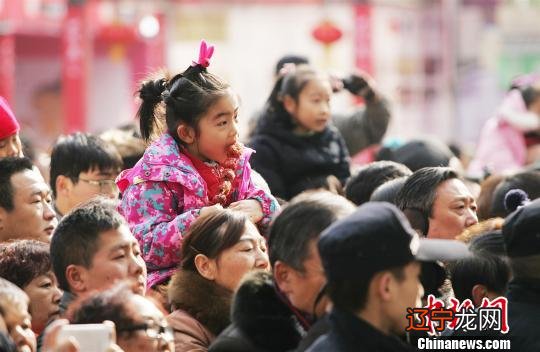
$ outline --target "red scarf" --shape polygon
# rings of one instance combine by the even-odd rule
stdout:
[[[227,152],[228,157],[223,166],[216,162],[205,162],[190,154],[185,147],[183,151],[193,164],[195,168],[207,185],[207,195],[211,204],[215,204],[219,203],[223,206],[227,206],[232,202],[233,190],[238,187],[238,181],[235,176],[236,167],[242,152],[242,145],[238,143],[237,145],[231,146]],[[219,195],[224,192],[226,197],[220,196],[224,201],[217,200],[216,196]],[[222,191],[224,189],[229,189],[226,191]]]
[[[212,163],[205,162],[192,155],[186,151],[183,151],[193,164],[196,170],[206,183],[207,187],[208,197],[209,200],[212,200],[219,192],[222,181],[221,168],[219,164],[214,162]]]

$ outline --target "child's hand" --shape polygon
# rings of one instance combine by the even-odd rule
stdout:
[[[224,208],[220,205],[222,204],[216,204],[214,205],[201,208],[199,215],[202,216],[206,215],[207,214],[212,213],[218,210],[222,210]]]
[[[246,214],[253,223],[257,223],[262,219],[264,215],[263,213],[261,204],[257,200],[252,199],[248,199],[234,202],[229,205],[229,209],[242,212]]]

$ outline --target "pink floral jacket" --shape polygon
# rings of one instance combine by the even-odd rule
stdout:
[[[118,177],[116,182],[122,194],[119,210],[128,222],[130,229],[139,242],[148,271],[148,288],[160,283],[172,276],[180,261],[180,250],[183,236],[198,215],[201,208],[209,205],[206,184],[186,155],[181,153],[174,139],[167,133],[150,145],[141,159],[132,169],[124,170]],[[241,179],[239,189],[233,190],[233,201],[248,199],[256,199],[261,203],[264,215],[258,226],[268,226],[272,216],[279,210],[279,205],[273,196],[255,185],[252,181],[249,160],[253,150],[246,147],[236,170],[236,177]]]
[[[484,169],[488,169],[492,173],[498,174],[511,171],[515,171],[522,167],[526,164],[527,148],[524,133],[528,131],[533,131],[540,128],[540,117],[534,113],[527,110],[525,103],[521,94],[518,90],[510,90],[506,95],[498,109],[495,116],[487,120],[481,132],[475,155],[469,166],[468,175],[475,177],[482,177],[484,173]]]

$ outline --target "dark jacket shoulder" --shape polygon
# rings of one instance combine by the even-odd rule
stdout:
[[[235,295],[232,311],[232,323],[215,341],[209,351],[289,351],[295,349],[303,336],[304,331],[293,313],[277,294],[271,273],[261,271],[252,273],[243,283]]]
[[[312,352],[332,351],[337,352],[360,352],[364,351],[391,352],[409,352],[414,350],[411,346],[406,344],[399,340],[396,336],[388,335],[377,329],[366,321],[363,320],[351,313],[334,308],[330,316],[330,332],[320,337],[307,351]]]

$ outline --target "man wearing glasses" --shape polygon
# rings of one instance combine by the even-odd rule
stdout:
[[[119,195],[114,181],[122,167],[122,159],[114,146],[106,143],[99,137],[85,133],[75,133],[65,136],[61,136],[53,147],[51,155],[50,178],[50,183],[54,198],[56,212],[59,219],[75,207],[99,195],[115,199]]]

